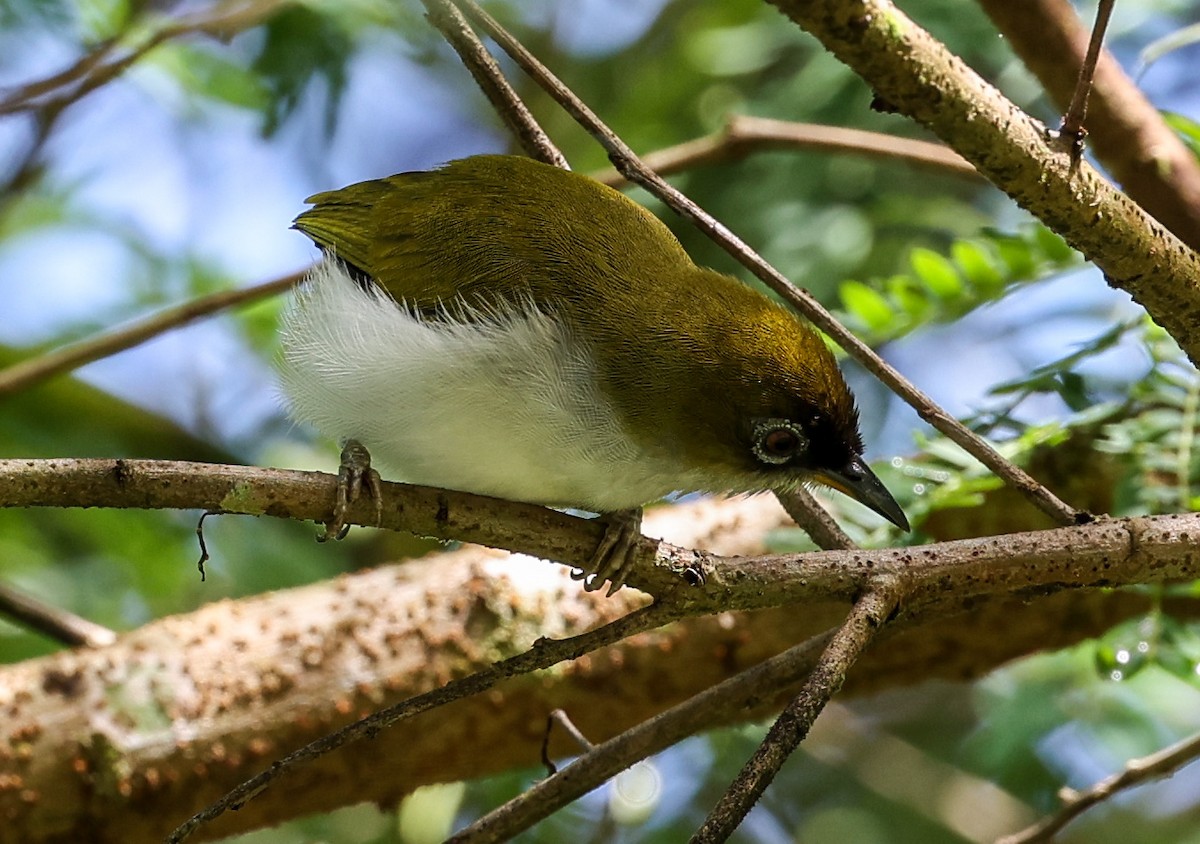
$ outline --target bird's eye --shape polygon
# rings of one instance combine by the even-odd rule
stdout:
[[[808,439],[801,427],[795,423],[784,419],[765,419],[757,422],[754,429],[753,452],[760,461],[774,465],[783,465],[808,449]]]

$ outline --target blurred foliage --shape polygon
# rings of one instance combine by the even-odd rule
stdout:
[[[1200,156],[1200,123],[1176,113],[1166,112],[1164,117],[1168,124],[1173,127],[1194,155]]]
[[[346,66],[353,53],[354,42],[348,33],[334,23],[330,17],[301,6],[287,9],[275,16],[266,25],[263,46],[249,69],[251,76],[267,81],[271,96],[264,110],[266,115],[263,131],[268,135],[274,134],[294,112],[303,94],[316,79],[323,80],[328,88],[325,113],[325,129],[332,134],[336,118],[337,105],[346,81]]]
[[[864,342],[874,345],[893,340],[925,325],[952,321],[985,304],[1001,299],[1013,285],[1045,278],[1078,265],[1080,256],[1058,236],[1041,225],[1029,225],[1013,233],[985,230],[970,238],[956,240],[949,245],[949,255],[924,247],[914,247],[907,256],[912,271],[894,275],[870,285],[852,279],[841,282],[838,291],[841,300],[843,320]]]
[[[1028,469],[1052,490],[1082,508],[1115,516],[1131,516],[1195,510],[1200,503],[1200,454],[1194,446],[1200,377],[1171,338],[1147,318],[1118,324],[1063,357],[1037,367],[1019,379],[994,385],[989,393],[1000,401],[963,421],[993,441],[1004,456]],[[879,473],[896,495],[912,521],[934,539],[1013,532],[1052,526],[1028,507],[1019,511],[1019,499],[979,462],[942,436],[918,434],[919,454],[894,460]],[[1110,384],[1086,373],[1090,362],[1122,343],[1134,343],[1146,356],[1151,365]],[[1059,397],[1068,411],[1061,419],[1034,424],[1023,423],[1015,414],[1020,404],[1036,394]],[[943,511],[982,509],[994,519],[986,528],[973,519],[964,533]],[[1001,507],[997,495],[1007,502]]]
[[[285,4],[262,25],[237,34],[175,38],[149,53],[131,72],[67,109],[57,128],[93,124],[100,133],[124,133],[112,162],[87,157],[93,138],[41,142],[29,114],[0,117],[0,257],[65,251],[89,236],[121,256],[88,282],[112,290],[102,305],[78,310],[52,299],[26,347],[3,349],[0,366],[144,313],[147,309],[260,278],[225,255],[243,243],[201,246],[215,217],[274,214],[284,230],[293,212],[259,203],[257,166],[269,156],[297,183],[297,199],[328,182],[334,163],[374,162],[377,145],[413,153],[403,142],[427,124],[444,122],[443,141],[471,125],[496,126],[454,55],[427,26],[416,0],[310,0]],[[1059,784],[1082,786],[1196,728],[1200,627],[1169,612],[1172,597],[1193,597],[1188,585],[1160,591],[1158,610],[1068,651],[1024,660],[972,685],[923,684],[855,703],[857,737],[835,755],[812,747],[786,769],[734,841],[962,842],[954,816],[975,777],[996,782],[1034,815],[1052,809]],[[954,176],[852,154],[776,151],[677,175],[672,181],[830,305],[868,342],[882,346],[1007,302],[1081,262],[1055,235],[1016,212],[996,190]],[[732,112],[922,137],[913,123],[869,109],[872,93],[858,78],[760,0],[618,3],[601,32],[599,3],[528,0],[487,5],[637,150],[650,151],[715,132]],[[1115,515],[1173,512],[1200,506],[1200,457],[1194,443],[1200,382],[1171,339],[1147,321],[1121,317],[1083,343],[992,389],[968,422],[1072,503]],[[356,530],[338,549],[315,545],[311,526],[229,516],[206,521],[209,581],[197,577],[196,513],[0,511],[0,554],[5,582],[119,630],[220,598],[326,579],[338,571],[423,550],[415,541]],[[228,317],[180,356],[226,355],[226,372],[205,385],[181,375],[170,415],[150,392],[116,395],[77,377],[62,377],[5,401],[0,421],[0,455],[145,456],[333,467],[336,450],[272,411],[253,416],[232,384],[246,371],[267,371],[279,302],[263,302]],[[763,735],[763,725],[744,725],[680,744],[624,782],[607,786],[547,820],[520,840],[651,841],[677,842],[689,835]],[[0,81],[6,93],[61,70],[103,44],[129,46],[170,20],[175,9],[138,0],[0,0]],[[1036,514],[971,458],[941,437],[918,433],[912,452],[878,469],[926,540],[1044,527]],[[359,806],[247,836],[242,841],[416,842],[437,839],[449,817],[462,822],[525,788],[541,772],[525,770],[476,784],[429,789],[391,813]],[[1026,109],[1052,119],[1048,105],[976,6],[954,0],[910,0],[903,9]],[[1195,840],[1198,784],[1184,772],[1179,778],[1192,792],[1171,802],[1148,794],[1092,812],[1059,839],[1082,841]],[[115,213],[93,190],[110,168],[124,165],[131,195],[161,187],[154,157],[139,170],[142,132],[173,136],[180,166],[173,200],[193,211],[182,235],[164,236],[153,219]],[[1113,35],[1145,44],[1160,74],[1193,35],[1171,37],[1196,9],[1175,1],[1126,5]],[[521,75],[514,83],[578,170],[604,165],[603,152]],[[235,195],[212,195],[224,135],[237,135],[252,154]],[[856,541],[877,545],[899,540],[882,521],[833,497],[828,503]],[[0,621],[0,660],[11,663],[56,648],[46,640]],[[698,261],[743,275],[730,258],[680,220],[667,221]],[[437,82],[443,108],[384,121],[412,95],[411,78]],[[120,126],[102,119],[113,103],[137,102],[143,123]],[[1195,114],[1166,115],[1192,149],[1200,150]],[[913,748],[903,767],[882,756],[882,736]],[[25,260],[16,288],[36,289],[44,264]],[[1117,350],[1146,359],[1137,371],[1101,365]],[[797,530],[771,537],[780,549],[811,547]],[[1048,397],[1062,412],[1030,418],[1027,407]],[[405,128],[394,138],[369,133],[374,121]],[[373,74],[368,98],[353,99],[356,81]],[[398,76],[400,62],[420,68],[422,77]],[[181,7],[190,15],[216,7],[196,2]],[[346,103],[368,104],[367,118],[349,112]],[[294,271],[296,259],[278,259],[276,272]]]

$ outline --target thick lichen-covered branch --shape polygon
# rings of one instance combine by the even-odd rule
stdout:
[[[1200,256],[1085,162],[1073,174],[1068,146],[1058,143],[1044,125],[1024,112],[887,0],[772,0],[774,5],[860,75],[888,106],[924,125],[976,167],[978,171],[1095,263],[1104,273],[1109,284],[1130,293],[1181,345],[1193,363],[1200,362]]]

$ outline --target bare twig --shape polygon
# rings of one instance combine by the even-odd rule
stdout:
[[[1086,810],[1119,793],[1152,780],[1170,776],[1200,756],[1200,734],[1196,734],[1153,754],[1139,759],[1129,760],[1122,771],[1098,782],[1082,792],[1064,788],[1059,794],[1064,804],[1056,814],[1023,831],[999,839],[996,844],[1038,844],[1051,841],[1056,834]]]
[[[777,493],[776,497],[787,513],[809,536],[819,547],[826,550],[854,548],[855,544],[836,521],[812,494],[803,488],[789,493]]]
[[[455,6],[447,0],[422,0],[430,22],[454,48],[495,110],[531,157],[562,169],[570,169],[568,162],[539,124],[504,76],[498,65]]]
[[[824,706],[841,687],[850,668],[882,627],[901,598],[901,581],[897,578],[881,578],[865,596],[856,602],[845,622],[836,632],[822,653],[801,692],[778,717],[760,746],[691,840],[697,844],[726,841],[742,821],[804,737]]]
[[[490,36],[605,148],[615,166],[628,178],[645,188],[695,225],[813,322],[915,409],[920,416],[980,461],[1060,524],[1072,524],[1089,517],[1066,504],[1025,472],[1000,455],[994,448],[935,403],[846,328],[809,293],[796,287],[728,229],[653,172],[580,100],[498,23],[471,0],[455,0]]]
[[[116,57],[117,41],[106,40],[69,67],[46,78],[17,87],[0,100],[0,116],[31,111],[35,116],[35,133],[23,153],[17,158],[4,184],[0,186],[0,197],[23,188],[35,177],[39,169],[40,152],[58,120],[67,107],[116,78],[154,49],[170,40],[193,34],[206,34],[227,37],[261,22],[293,0],[228,0],[200,13],[171,21],[146,35],[139,43]]]
[[[345,723],[353,712],[365,714],[486,666],[498,653],[515,654],[527,648],[537,627],[557,639],[598,626],[633,609],[632,589],[609,600],[574,588],[563,570],[529,571],[538,561],[469,548],[278,593],[214,604],[131,631],[110,648],[57,653],[0,670],[0,690],[23,705],[0,707],[5,735],[32,722],[45,728],[31,743],[33,758],[43,761],[24,780],[46,798],[27,804],[19,792],[0,790],[0,842],[21,844],[50,817],[64,840],[84,840],[99,827],[122,841],[163,840],[175,825],[291,749]],[[382,803],[440,777],[471,778],[530,763],[540,736],[530,737],[528,714],[543,711],[549,697],[569,708],[590,735],[620,732],[840,622],[849,605],[818,601],[750,614],[721,613],[673,624],[544,675],[524,675],[444,711],[431,711],[301,768],[237,813],[229,813],[195,837],[233,834],[362,800]],[[1148,610],[1144,590],[1070,590],[1048,597],[959,598],[946,591],[939,602],[905,602],[902,612],[858,662],[835,700],[909,684],[914,677],[968,679],[1018,655],[1069,645]],[[727,553],[749,553],[760,544],[743,519],[781,523],[776,504],[762,498],[707,501],[660,509],[661,528],[685,547],[705,542],[710,530]],[[98,724],[110,725],[102,702],[131,682],[156,679],[148,694],[168,711],[175,705],[194,728],[183,737],[140,722],[118,725],[115,743],[94,744]],[[156,813],[145,814],[145,792],[117,790],[100,807],[77,788],[70,762],[87,747],[103,751],[109,768],[136,782],[155,776],[176,785],[155,799]],[[790,696],[774,688],[733,722],[778,713]],[[1196,617],[1200,600],[1171,598],[1168,609],[1178,618]],[[687,669],[663,684],[662,656]],[[827,708],[805,742],[809,746],[830,715]],[[1011,831],[1037,819],[1009,815]],[[221,765],[196,765],[224,749]],[[183,685],[197,692],[184,703],[175,694]],[[251,636],[254,647],[241,650],[239,630]],[[239,705],[229,706],[228,689],[239,689]],[[78,688],[83,697],[64,697],[63,688]],[[622,694],[595,694],[618,684]],[[373,659],[364,675],[362,657]],[[162,652],[179,656],[162,663]]]
[[[540,639],[525,653],[494,664],[486,669],[385,709],[307,745],[272,764],[270,768],[240,785],[178,827],[167,839],[168,844],[176,844],[185,840],[202,825],[214,819],[230,809],[236,809],[255,797],[291,768],[324,755],[350,742],[369,737],[404,718],[479,693],[510,677],[548,667],[563,661],[573,659],[639,632],[656,628],[679,617],[679,609],[660,604],[640,609],[598,629],[563,640]]]
[[[136,45],[115,58],[116,43],[111,40],[105,41],[69,67],[50,76],[18,87],[0,100],[0,115],[51,107],[58,110],[114,79],[156,47],[172,39],[193,34],[207,34],[225,38],[260,23],[283,7],[291,4],[292,0],[226,0],[196,14],[169,21],[148,34]]]
[[[101,334],[21,362],[0,371],[0,397],[26,389],[55,376],[132,347],[162,333],[227,309],[263,299],[287,289],[302,279],[305,273],[300,272],[244,289],[224,291],[189,301],[153,315],[124,328]]]
[[[1115,0],[1099,0],[1096,18],[1089,42],[1088,49],[1080,69],[1075,89],[1068,107],[1063,117],[1059,132],[1070,145],[1070,150],[1073,158],[1072,169],[1076,169],[1082,156],[1087,130],[1085,124],[1089,98],[1098,61]]]
[[[114,631],[62,609],[50,605],[11,587],[0,584],[0,613],[69,646],[102,647],[112,644],[117,638]]]
[[[910,590],[904,617],[937,611],[944,614],[947,595],[958,605],[980,595],[1043,594],[1070,583],[1082,588],[1196,577],[1194,555],[1179,554],[1183,537],[1200,533],[1200,514],[1103,521],[1084,526],[938,544],[925,547],[827,552],[791,556],[718,558],[659,545],[666,565],[702,565],[709,573],[706,587],[680,587],[677,577],[648,566],[644,583],[678,614],[697,615],[728,610],[852,600],[881,578],[903,579]],[[323,518],[336,480],[330,475],[235,467],[143,461],[0,460],[0,506],[109,506],[208,509],[281,517]],[[592,522],[539,508],[462,494],[389,484],[383,525],[434,535],[489,542],[570,563],[592,552],[600,530]],[[356,522],[375,518],[367,505],[356,510]],[[299,498],[309,502],[301,509],[294,504]]]
[[[550,741],[556,724],[569,735],[579,748],[585,751],[591,751],[595,746],[591,741],[587,739],[563,709],[553,709],[548,716],[541,751],[541,757],[543,765],[547,770],[547,777],[557,773],[558,769],[550,757]]]
[[[483,844],[509,840],[538,821],[587,793],[629,766],[703,729],[732,720],[769,690],[795,682],[810,672],[820,652],[826,648],[834,635],[831,631],[794,646],[702,692],[588,751],[562,770],[536,784],[518,796],[480,818],[448,840],[447,844]]]
[[[660,175],[669,175],[698,167],[741,160],[753,153],[762,151],[803,149],[849,153],[929,167],[954,175],[978,180],[982,178],[974,167],[950,148],[942,144],[844,127],[799,123],[745,115],[731,115],[722,129],[713,134],[642,155],[645,165]],[[591,174],[592,178],[614,187],[628,185],[628,180],[613,168]]]
[[[60,71],[42,79],[27,83],[14,89],[0,100],[0,115],[13,113],[31,108],[35,100],[45,96],[57,89],[71,84],[89,75],[109,57],[117,46],[116,39],[110,38],[98,44],[74,63]]]

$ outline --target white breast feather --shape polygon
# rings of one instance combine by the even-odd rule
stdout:
[[[590,363],[562,321],[527,304],[501,314],[471,314],[467,320],[426,320],[378,292],[365,290],[335,261],[328,258],[315,267],[284,317],[282,380],[294,417],[341,441],[352,437],[364,443],[385,478],[551,505],[606,511],[641,506],[681,486],[669,467],[655,464],[630,441],[596,384]]]

